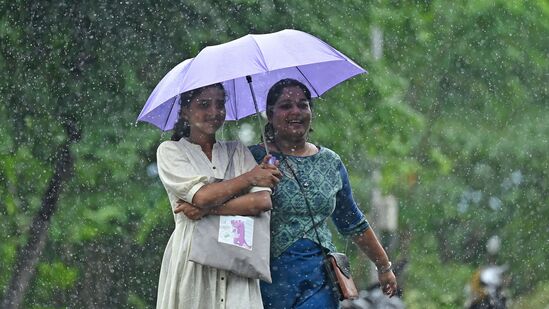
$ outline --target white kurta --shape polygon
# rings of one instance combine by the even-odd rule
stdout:
[[[201,265],[188,260],[191,239],[196,222],[187,218],[183,213],[174,215],[175,223],[175,228],[169,240],[164,253],[160,274],[157,298],[157,308],[183,308],[187,309],[200,308],[263,308],[258,280],[241,277],[225,271]],[[211,182],[213,178],[223,179],[229,161],[229,157],[234,149],[233,162],[236,176],[253,169],[256,165],[254,158],[247,148],[241,142],[219,142],[214,144],[211,162],[199,146],[182,139],[178,141],[164,141],[157,149],[157,160],[159,176],[167,192],[173,213],[178,198],[191,203],[194,195],[203,185]],[[270,189],[253,187],[251,192]]]

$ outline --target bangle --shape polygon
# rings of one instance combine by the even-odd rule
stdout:
[[[380,274],[386,273],[392,271],[392,263],[389,261],[387,266],[379,268],[377,268],[377,272]]]

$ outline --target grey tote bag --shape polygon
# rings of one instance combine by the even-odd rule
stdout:
[[[228,271],[243,277],[258,279],[272,283],[270,268],[270,210],[258,216],[225,216],[209,215],[199,220],[196,224],[191,242],[189,260],[207,266]],[[236,148],[229,150],[229,162],[225,174],[225,179],[232,179],[236,173],[233,161]]]

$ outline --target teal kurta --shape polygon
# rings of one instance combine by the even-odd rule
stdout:
[[[345,168],[339,156],[330,149],[321,147],[318,153],[311,156],[303,157],[285,155],[283,161],[281,153],[272,153],[281,161],[279,168],[285,176],[275,189],[272,196],[273,206],[271,217],[271,255],[276,258],[299,239],[306,238],[318,243],[304,197],[288,166],[289,165],[295,172],[304,189],[307,198],[311,206],[314,220],[323,247],[331,251],[335,251],[335,247],[332,241],[332,236],[327,224],[328,217],[332,216],[339,232],[345,236],[358,234],[370,227],[364,216],[357,207],[352,197]],[[265,155],[265,149],[258,145],[249,147],[256,160],[260,162]]]

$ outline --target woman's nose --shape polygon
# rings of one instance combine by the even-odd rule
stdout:
[[[223,114],[227,111],[225,111],[225,107],[224,106],[220,106],[214,105],[210,108],[210,112],[214,113],[215,114]]]
[[[293,104],[290,109],[289,112],[293,114],[301,113],[301,109],[296,105],[298,104]]]

